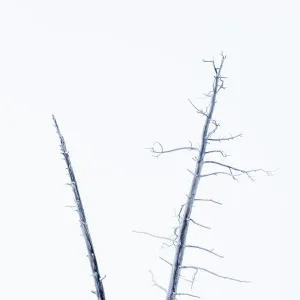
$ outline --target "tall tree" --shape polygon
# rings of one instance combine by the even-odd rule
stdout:
[[[193,177],[188,195],[185,203],[181,208],[178,217],[179,224],[174,233],[174,239],[155,236],[145,232],[137,232],[147,234],[152,236],[169,240],[175,248],[175,255],[172,263],[166,261],[171,267],[171,272],[169,281],[169,285],[167,289],[160,285],[156,282],[152,273],[152,280],[155,285],[166,292],[166,300],[175,300],[178,296],[182,295],[199,298],[199,296],[188,293],[182,293],[178,291],[178,287],[181,276],[182,269],[191,269],[195,271],[192,281],[192,285],[198,271],[203,271],[220,278],[246,283],[247,281],[237,279],[230,277],[220,275],[214,272],[196,265],[184,265],[183,262],[186,248],[196,248],[210,253],[217,256],[222,257],[213,251],[196,245],[187,245],[187,238],[190,222],[201,227],[206,227],[193,220],[191,217],[195,201],[209,201],[218,204],[220,203],[211,199],[202,199],[198,197],[200,180],[205,177],[220,175],[226,175],[235,180],[241,175],[246,175],[253,181],[252,173],[261,171],[271,175],[271,172],[260,169],[245,170],[207,158],[214,153],[227,157],[223,150],[213,149],[208,150],[208,144],[213,144],[214,142],[229,141],[241,136],[241,134],[223,138],[213,138],[220,125],[213,117],[214,112],[217,101],[217,97],[220,92],[225,89],[224,84],[225,77],[221,75],[226,56],[221,53],[221,61],[218,68],[214,60],[209,61],[203,60],[206,63],[212,64],[215,75],[213,81],[213,90],[204,95],[209,98],[209,104],[205,111],[196,107],[190,100],[190,102],[199,114],[205,117],[205,120],[201,136],[201,142],[199,147],[194,147],[192,143],[187,147],[182,147],[165,150],[160,142],[156,143],[150,149],[153,154],[158,157],[158,156],[172,152],[185,150],[194,151],[198,154],[194,157],[195,163],[195,168],[194,172],[190,171]],[[224,168],[224,170],[203,174],[203,167],[209,164]]]

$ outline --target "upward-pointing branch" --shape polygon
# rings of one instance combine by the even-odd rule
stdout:
[[[66,145],[64,138],[61,133],[57,122],[53,114],[52,118],[54,122],[55,127],[60,140],[60,146],[64,159],[66,163],[69,175],[71,181],[70,186],[72,187],[75,198],[75,202],[79,216],[81,229],[84,237],[89,259],[96,290],[95,294],[96,294],[98,300],[106,300],[105,296],[104,289],[102,281],[100,274],[96,257],[91,237],[86,219],[84,210],[79,191],[77,183],[73,169],[71,163],[70,157]]]

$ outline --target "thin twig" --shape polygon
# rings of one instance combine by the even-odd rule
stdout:
[[[150,270],[148,270],[150,273],[152,277],[153,286],[155,286],[164,291],[164,292],[168,292],[167,291],[165,288],[158,284],[157,283],[154,278],[153,272]]]
[[[227,154],[223,151],[221,150],[212,150],[210,151],[206,151],[205,155],[206,154],[216,153],[220,153],[224,158],[231,156]]]
[[[187,245],[184,247],[189,248],[193,248],[197,249],[202,250],[216,256],[220,258],[224,258],[224,257],[214,252],[214,249],[209,250],[209,249],[198,246],[192,245]]]
[[[191,141],[190,144],[192,146],[188,147],[182,147],[166,150],[164,150],[162,144],[159,142],[155,142],[151,148],[145,148],[153,153],[157,155],[153,155],[158,158],[160,155],[173,152],[185,150],[192,151],[198,151],[199,153],[199,149],[195,147],[193,147]],[[160,148],[160,150],[156,150],[154,149],[154,145],[158,144]]]
[[[243,175],[241,174],[234,174],[230,172],[231,173],[223,172],[212,172],[214,173],[204,174],[200,176],[203,177],[214,176],[221,175],[225,175],[229,176],[235,180],[238,181],[236,177],[239,176]]]
[[[239,137],[242,137],[242,134],[237,134],[239,135],[229,137],[227,138],[220,138],[216,139],[208,138],[208,141],[218,141],[216,142],[228,141],[233,140]]]
[[[253,181],[255,180],[251,177],[250,173],[259,172],[263,172],[267,174],[268,176],[272,175],[272,173],[271,171],[267,171],[260,168],[260,169],[245,170],[230,166],[230,165],[225,164],[214,161],[206,161],[203,163],[210,164],[214,164],[227,168],[231,171],[236,171],[246,175]]]
[[[214,200],[212,199],[195,199],[195,201],[197,201],[210,202],[220,205],[222,205],[222,203]]]
[[[190,218],[189,217],[189,221],[190,221],[194,224],[200,227],[208,229],[212,229],[210,227],[203,225],[197,222]]]
[[[187,296],[200,299],[200,297],[199,296],[187,293],[176,293],[177,296]]]
[[[238,282],[243,283],[250,283],[250,281],[241,280],[230,277],[225,276],[221,275],[218,274],[214,272],[207,269],[201,267],[191,266],[181,266],[181,269],[195,269],[203,271],[220,278],[229,280]]]
[[[133,230],[134,233],[137,233],[146,235],[156,238],[170,241],[175,242],[175,240],[170,238],[160,236],[148,233],[148,232],[137,231]]]

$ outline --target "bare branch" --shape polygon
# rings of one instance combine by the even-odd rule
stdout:
[[[157,283],[154,278],[153,272],[150,270],[148,270],[150,273],[152,277],[153,286],[155,286],[167,293],[167,290],[165,288],[158,284]]]
[[[243,283],[250,283],[250,281],[241,280],[225,276],[220,275],[214,272],[204,268],[193,266],[181,266],[181,269],[195,269],[203,271],[220,278],[229,280]]]
[[[196,269],[192,277],[191,290],[193,287],[194,281],[196,280],[196,276],[198,272],[198,269]]]
[[[75,210],[76,211],[77,211],[76,207],[77,209],[77,206],[69,205],[64,206],[67,208],[71,208]]]
[[[189,218],[189,222],[190,221],[194,224],[200,227],[208,229],[212,229],[210,227],[203,225],[194,221],[193,219]]]
[[[239,137],[242,137],[242,134],[237,134],[239,135],[228,137],[229,138],[224,138],[214,139],[208,138],[208,141],[218,141],[216,142],[228,141],[233,140]]]
[[[163,258],[159,256],[160,259],[165,262],[170,266],[172,267],[172,263],[171,263]]]
[[[259,169],[245,170],[233,167],[232,166],[221,163],[214,161],[206,161],[203,163],[210,164],[214,164],[227,168],[231,171],[236,171],[246,175],[253,181],[254,181],[250,174],[256,172],[265,172],[269,177],[272,173],[271,171],[267,171],[262,169]]]
[[[185,202],[183,205],[182,203],[180,210],[178,214],[178,221],[180,224],[181,220],[181,216],[183,209],[186,204]]]
[[[187,296],[195,298],[201,299],[199,296],[187,293],[176,293],[177,296]]]
[[[192,106],[196,109],[197,113],[198,113],[202,115],[208,119],[209,119],[209,123],[211,123],[215,125],[217,127],[214,129],[214,133],[216,131],[219,125],[216,121],[217,120],[214,120],[210,118],[209,117],[208,111],[209,111],[210,104],[206,107],[205,111],[196,107],[189,98],[188,100]],[[212,132],[211,134],[208,136],[211,136]]]
[[[193,281],[194,281],[195,281],[195,280],[194,278],[192,282],[192,280],[190,280],[181,275],[180,276],[181,279],[190,283],[192,284],[190,285],[193,285]],[[172,263],[171,263],[163,258],[161,257],[159,257],[160,259],[166,263],[171,267],[173,266]]]
[[[201,177],[215,176],[220,175],[227,175],[233,178],[234,180],[238,181],[236,177],[241,175],[243,174],[234,174],[230,172],[231,173],[223,172],[215,172],[213,173],[212,173],[201,175]]]
[[[214,252],[214,249],[209,250],[209,249],[198,246],[192,245],[185,245],[186,248],[193,248],[197,249],[202,250],[216,256],[220,258],[224,258],[224,257]]]
[[[220,150],[211,150],[213,151],[209,151],[205,152],[205,154],[218,153],[219,153],[225,158],[230,156],[231,155],[227,155],[224,151]]]
[[[189,172],[194,176],[195,176],[194,172],[193,172],[189,169],[186,170]]]
[[[147,232],[137,231],[133,230],[134,233],[137,233],[146,235],[156,238],[170,241],[175,242],[176,242],[175,240],[170,238],[159,236],[152,234],[151,234]]]
[[[217,130],[220,126],[220,124],[219,124],[214,120],[211,121],[214,126],[215,124],[215,128],[207,134],[207,139],[209,139]]]
[[[207,116],[206,112],[203,112],[203,110],[197,108],[189,98],[188,100],[193,107],[194,107],[197,112],[202,114],[203,115],[207,117]]]
[[[196,201],[211,202],[217,204],[222,205],[222,203],[214,200],[212,199],[193,199]]]
[[[216,67],[215,62],[214,60],[203,60],[205,59],[201,60],[205,63],[212,63],[215,73],[218,74],[219,68]]]
[[[191,141],[189,147],[181,147],[168,150],[164,150],[162,144],[159,142],[155,142],[151,148],[145,148],[153,153],[157,155],[153,155],[158,158],[160,155],[173,152],[184,150],[192,151],[196,151],[199,152],[199,149],[195,147],[193,147]],[[155,144],[159,145],[160,150],[156,150],[154,149],[154,145],[157,145]]]

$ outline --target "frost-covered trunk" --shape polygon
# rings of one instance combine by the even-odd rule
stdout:
[[[216,98],[219,91],[222,87],[223,81],[219,79],[221,78],[221,73],[225,57],[222,55],[222,59],[219,69],[215,68],[215,72],[216,72],[209,110],[207,114],[205,114],[206,120],[203,128],[202,135],[202,143],[199,149],[199,153],[194,173],[190,190],[187,199],[184,212],[182,217],[182,221],[179,230],[176,246],[175,255],[172,267],[169,285],[166,300],[175,300],[177,293],[178,286],[185,248],[190,219],[192,210],[199,184],[204,163],[204,159],[206,152],[207,143],[209,138],[214,131],[209,132],[210,126],[213,120],[212,118],[216,102]]]

